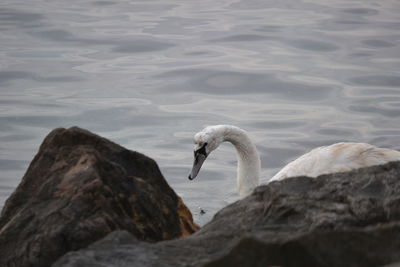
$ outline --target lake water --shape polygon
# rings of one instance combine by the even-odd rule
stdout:
[[[80,126],[110,139],[130,149],[139,151],[155,159],[169,183],[191,209],[198,223],[205,224],[219,208],[239,199],[235,189],[236,167],[235,149],[229,144],[224,144],[208,158],[196,180],[188,181],[187,176],[191,168],[193,152],[192,136],[206,125],[233,124],[249,131],[262,156],[263,183],[289,161],[316,146],[342,141],[368,142],[383,147],[400,146],[400,1],[396,0],[241,0],[200,1],[156,0],[131,1],[127,0],[62,0],[1,0],[0,12],[0,208],[18,184],[43,139],[55,127]],[[207,212],[200,215],[199,206]]]

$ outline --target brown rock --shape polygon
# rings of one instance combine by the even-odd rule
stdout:
[[[199,228],[193,221],[190,212],[181,200],[169,186],[162,175],[155,161],[139,153],[131,151],[80,128],[74,127],[69,129],[56,129],[47,136],[17,189],[7,201],[0,216],[0,266],[49,266],[58,258],[69,251],[83,248],[113,231],[119,229],[127,230],[139,240],[150,241],[166,240],[189,235]]]

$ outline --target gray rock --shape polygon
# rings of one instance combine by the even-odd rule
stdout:
[[[53,265],[54,267],[103,266],[113,267],[122,266],[205,266],[210,267],[219,266],[300,266],[315,267],[340,266],[363,267],[389,265],[400,261],[400,162],[395,162],[384,165],[366,168],[348,172],[321,176],[316,179],[299,177],[271,183],[257,188],[252,195],[228,206],[216,214],[213,220],[192,236],[175,240],[150,243],[136,240],[128,232],[115,232],[85,249],[68,253]]]

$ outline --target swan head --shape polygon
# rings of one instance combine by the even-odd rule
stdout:
[[[191,181],[197,176],[204,162],[210,153],[214,150],[224,141],[223,134],[220,130],[218,126],[210,126],[197,133],[194,137],[194,161],[191,173],[190,173],[188,177]]]

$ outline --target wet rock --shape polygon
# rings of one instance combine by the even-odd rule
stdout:
[[[391,265],[400,262],[400,162],[347,172],[321,176],[317,179],[299,177],[271,183],[257,188],[253,194],[222,209],[213,219],[198,232],[188,237],[169,241],[164,241],[153,244],[137,240],[129,232],[115,232],[85,249],[68,253],[55,263],[53,267],[104,266],[112,267],[123,266],[204,266],[210,267],[219,266],[283,266],[287,267],[302,266],[314,267],[343,266],[361,267]]]
[[[68,129],[56,129],[47,136],[17,189],[7,201],[2,211],[0,219],[0,266],[49,266],[59,257],[69,251],[83,248],[118,229],[126,230],[137,239],[152,242],[186,236],[197,230],[198,226],[193,223],[191,214],[182,201],[169,186],[162,175],[155,161],[139,153],[131,151],[85,130],[76,127]]]

